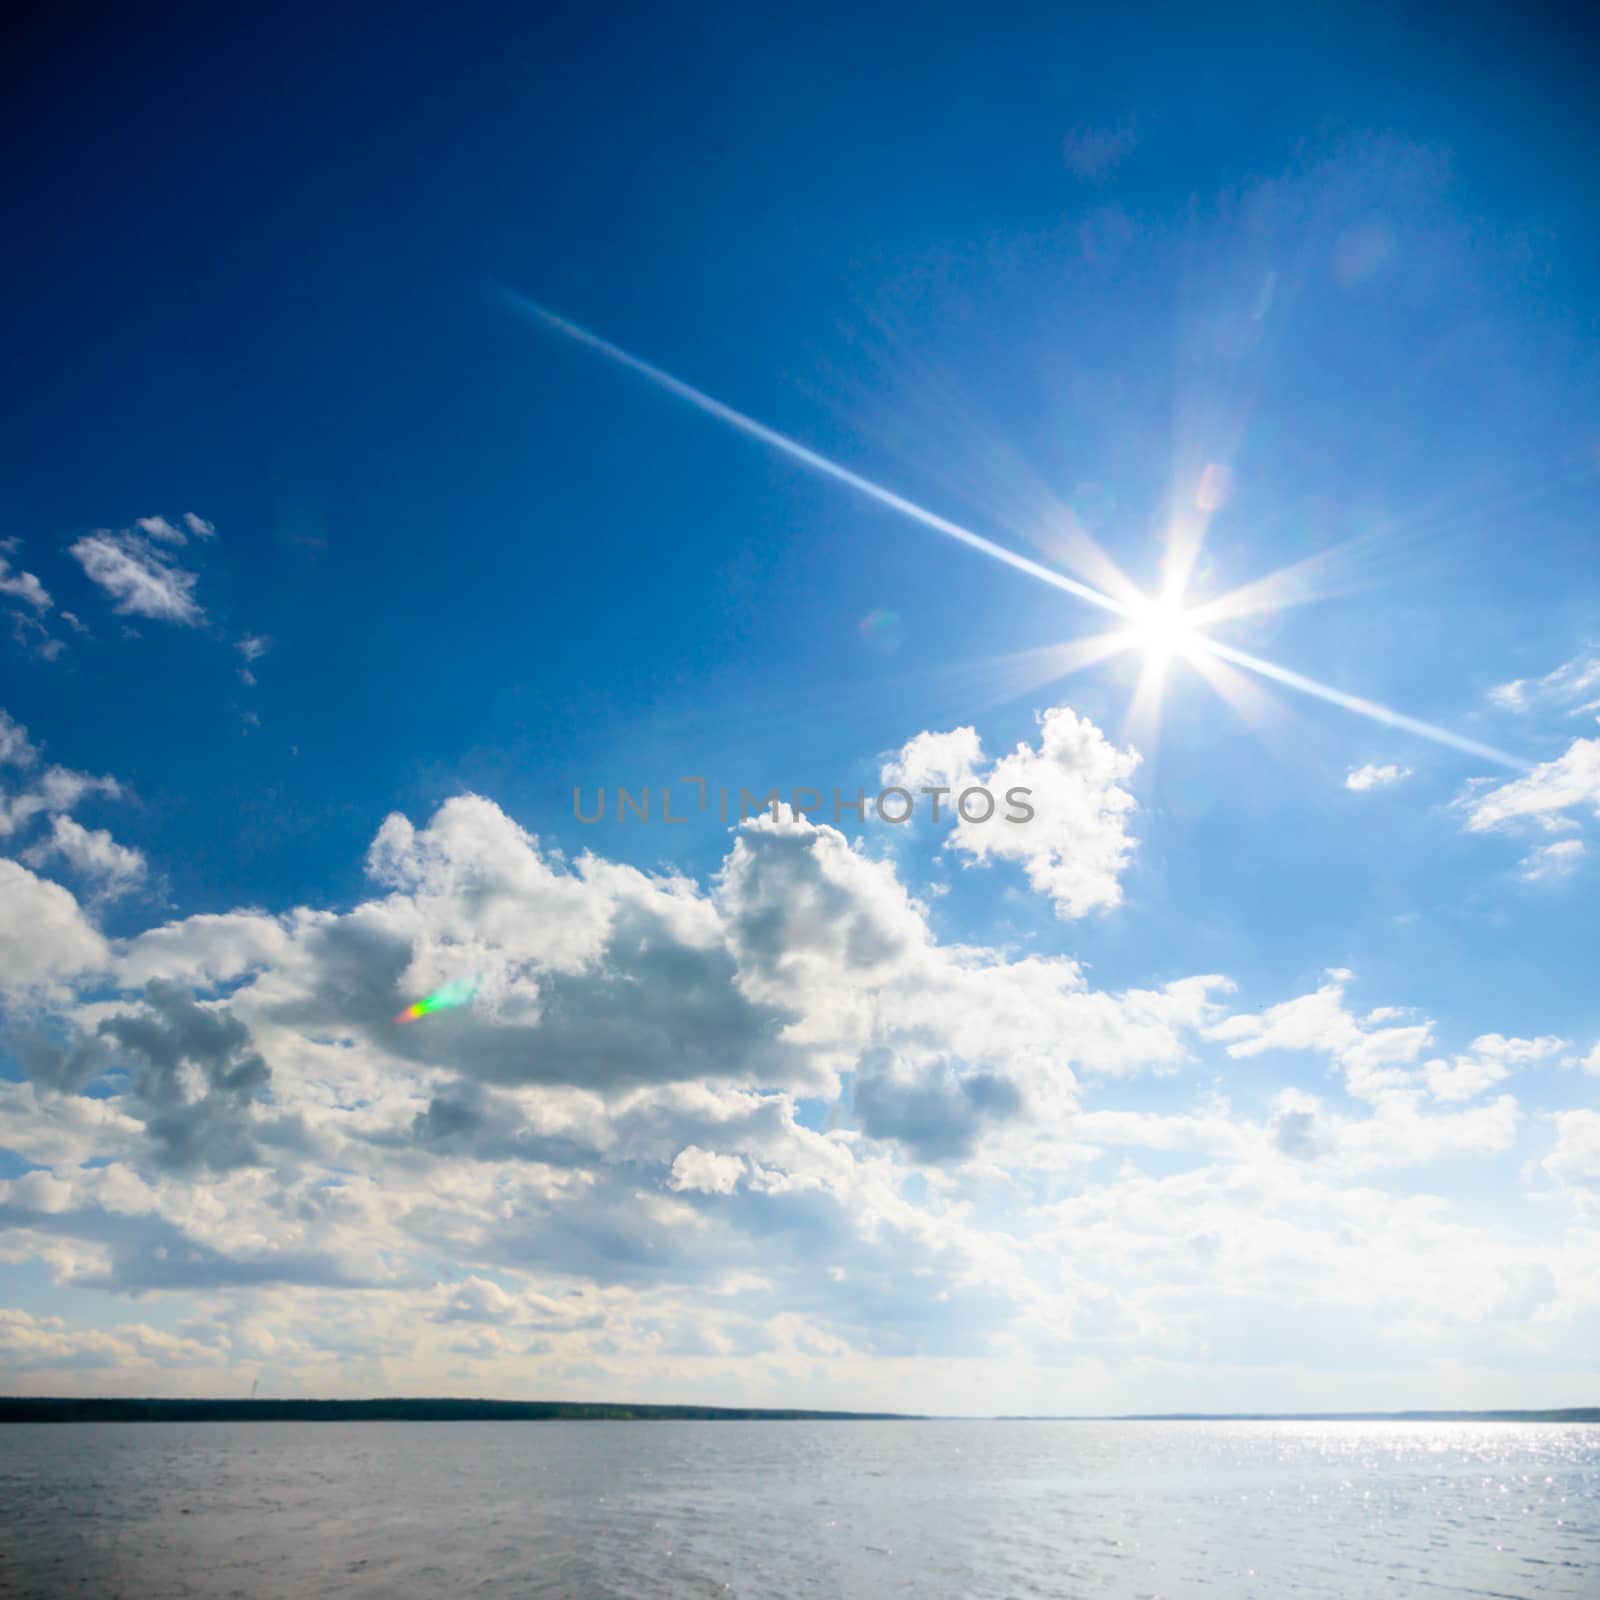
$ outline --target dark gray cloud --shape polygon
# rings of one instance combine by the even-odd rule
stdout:
[[[174,1171],[215,1170],[259,1164],[262,1158],[252,1130],[251,1103],[269,1087],[270,1073],[264,1058],[251,1046],[250,1030],[226,1009],[198,1005],[184,986],[157,978],[144,987],[144,1011],[119,1014],[101,1021],[97,1033],[121,1051],[133,1067],[132,1107],[143,1116],[155,1166]]]
[[[19,1031],[6,1036],[5,1043],[30,1079],[42,1087],[66,1094],[78,1094],[114,1064],[114,1052],[108,1040],[97,1034],[76,1034],[64,1041],[31,1031]]]
[[[413,1119],[409,1135],[416,1146],[434,1155],[486,1161],[525,1160],[561,1167],[576,1167],[592,1163],[598,1156],[593,1146],[572,1138],[547,1136],[528,1126],[525,1115],[513,1100],[464,1078],[431,1098],[426,1108]]]
[[[778,1083],[793,1082],[810,1072],[809,1055],[778,1037],[795,1012],[748,998],[740,989],[736,962],[725,946],[687,943],[666,917],[647,903],[627,901],[616,905],[603,948],[594,964],[582,971],[539,974],[537,1020],[518,1022],[475,1007],[435,1013],[422,1026],[397,1023],[396,1011],[411,998],[403,983],[416,951],[407,937],[358,913],[329,924],[308,936],[308,968],[314,976],[309,992],[273,1004],[272,1020],[300,1030],[360,1030],[393,1056],[419,1064],[450,1067],[488,1084],[576,1084],[603,1090],[641,1084],[740,1077]]]
[[[961,1071],[955,1062],[942,1058],[912,1065],[881,1048],[865,1052],[855,1074],[853,1101],[858,1123],[871,1137],[896,1141],[920,1161],[941,1161],[971,1156],[985,1125],[1014,1119],[1023,1110],[1023,1097],[1015,1082],[987,1067]]]

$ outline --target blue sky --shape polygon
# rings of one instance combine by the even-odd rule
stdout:
[[[1600,1011],[1592,983],[1600,649],[1597,223],[1587,207],[1579,54],[1554,18],[1465,22],[1446,36],[1407,18],[1242,9],[1205,24],[1023,12],[980,36],[960,11],[620,18],[610,27],[491,13],[413,30],[222,19],[81,40],[42,32],[6,116],[31,153],[2,179],[29,246],[8,256],[1,650],[0,1369],[19,1390],[594,1394],[951,1409],[1074,1410],[1185,1405],[1574,1404],[1593,1380]],[[1023,781],[1037,790],[1035,825],[579,824],[572,797],[688,776],[751,790]],[[1249,613],[1207,623],[1156,674],[1148,639],[1069,674],[1071,647],[1122,619],[815,470],[540,317],[538,306],[949,524],[1101,592],[1155,595],[1190,551],[1189,611],[1274,576]],[[1427,725],[1408,729],[1217,660],[1213,644]],[[473,978],[474,1000],[401,1029],[392,1012],[442,983]]]

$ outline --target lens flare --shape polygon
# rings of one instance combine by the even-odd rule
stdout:
[[[858,626],[859,635],[869,647],[880,654],[890,655],[899,650],[905,639],[906,631],[903,620],[895,611],[885,608],[878,608],[864,617]]]
[[[476,976],[449,982],[418,1001],[402,1009],[394,1018],[398,1024],[408,1024],[435,1012],[459,1007],[470,1002],[477,992],[478,982]]]

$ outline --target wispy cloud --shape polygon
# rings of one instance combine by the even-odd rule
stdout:
[[[1097,181],[1110,175],[1137,144],[1137,136],[1130,126],[1108,128],[1082,127],[1073,129],[1063,141],[1063,159],[1067,167],[1079,177]]]
[[[1547,883],[1561,881],[1571,876],[1577,869],[1588,852],[1585,845],[1581,840],[1569,839],[1549,844],[1536,849],[1523,859],[1521,876],[1526,881],[1534,883]]]
[[[28,605],[41,613],[50,609],[53,603],[51,596],[36,576],[31,572],[21,570],[13,572],[6,554],[0,554],[0,594]]]
[[[4,709],[0,707],[0,764],[23,766],[32,765],[37,758],[37,752],[28,735],[27,729],[13,719]]]
[[[18,644],[44,660],[51,661],[58,659],[65,651],[65,643],[52,635],[35,614],[19,610],[11,612],[12,636]]]
[[[1488,692],[1490,701],[1500,709],[1522,714],[1545,708],[1567,708],[1574,712],[1591,709],[1593,705],[1579,704],[1600,692],[1600,655],[1579,655],[1537,679],[1515,679],[1497,686]]]
[[[1469,831],[1485,832],[1504,828],[1522,821],[1534,822],[1550,831],[1576,826],[1561,813],[1585,805],[1600,815],[1600,738],[1575,739],[1563,756],[1539,765],[1523,777],[1485,790],[1472,790],[1455,803],[1466,811]]]
[[[39,750],[30,739],[27,729],[0,708],[0,764],[30,770],[23,789],[13,792],[0,788],[0,839],[16,833],[38,816],[58,817],[74,808],[84,797],[97,792],[115,800],[124,791],[113,777],[97,777],[52,764],[39,772],[30,771],[38,766]]]
[[[210,539],[215,537],[215,526],[191,511],[182,516],[180,527],[161,515],[142,517],[136,520],[136,527],[150,538],[159,542],[179,547],[187,545],[190,538]]]
[[[1377,764],[1369,763],[1350,770],[1345,780],[1345,787],[1351,791],[1362,792],[1393,786],[1413,776],[1412,769],[1396,764]]]
[[[68,548],[88,576],[112,598],[114,612],[195,627],[206,619],[194,595],[198,575],[178,565],[175,550],[189,543],[185,533],[161,517],[140,518],[135,528],[121,531],[98,530],[79,539]],[[202,537],[213,537],[214,531],[200,518],[193,519],[208,530]]]

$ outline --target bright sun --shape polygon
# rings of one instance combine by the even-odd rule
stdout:
[[[1189,616],[1176,600],[1161,598],[1144,600],[1131,613],[1131,627],[1137,645],[1147,656],[1162,659],[1184,652],[1195,637],[1195,629]]]

